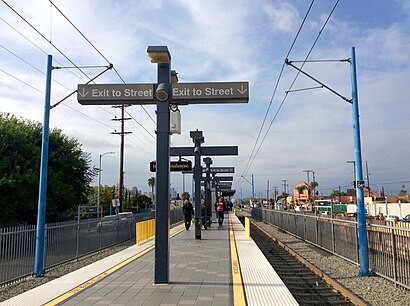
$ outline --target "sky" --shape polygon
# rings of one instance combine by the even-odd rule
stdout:
[[[175,0],[126,1],[98,0],[81,1],[5,0],[0,3],[0,112],[13,114],[17,117],[43,123],[47,54],[53,55],[53,67],[105,66],[112,62],[116,71],[111,70],[96,79],[96,84],[123,84],[156,83],[157,67],[147,59],[147,46],[167,46],[172,57],[171,67],[178,72],[179,81],[183,83],[236,82],[249,81],[249,102],[245,104],[203,104],[180,106],[183,133],[171,136],[172,146],[193,146],[189,132],[197,129],[204,132],[205,146],[238,146],[239,156],[212,157],[214,167],[235,167],[233,187],[237,190],[235,198],[251,196],[251,177],[253,173],[256,197],[271,195],[275,187],[281,193],[286,181],[288,191],[299,182],[308,180],[307,170],[313,170],[320,194],[327,195],[340,186],[342,191],[352,187],[354,154],[352,114],[352,105],[324,88],[308,89],[319,85],[283,62],[287,58],[292,61],[313,60],[338,60],[350,58],[350,47],[355,47],[356,56],[363,169],[365,178],[367,165],[371,189],[396,196],[403,185],[410,191],[410,124],[408,119],[410,112],[410,0],[341,0],[332,13],[336,0],[315,0],[305,20],[311,0],[227,0],[223,1]],[[65,135],[77,139],[92,159],[91,166],[98,167],[101,153],[116,152],[102,156],[102,185],[113,185],[119,182],[120,137],[114,133],[120,131],[120,122],[112,120],[121,116],[120,109],[107,106],[82,106],[75,94],[50,111],[50,128],[60,128]],[[155,105],[126,107],[126,132],[124,162],[124,185],[149,192],[148,178],[156,175],[149,171],[149,162],[155,160]],[[351,99],[350,64],[342,61],[305,62],[303,70],[345,97]],[[105,68],[54,69],[52,73],[51,104],[58,102]],[[179,192],[191,190],[191,174],[171,173],[171,186]],[[98,184],[97,176],[91,184]]]

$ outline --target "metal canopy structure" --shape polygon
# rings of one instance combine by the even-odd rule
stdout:
[[[194,143],[194,147],[170,147],[170,156],[176,156],[180,157],[185,156],[195,156],[194,171],[193,169],[195,188],[194,187],[195,209],[195,239],[201,239],[201,226],[200,222],[201,214],[201,204],[200,200],[202,175],[203,171],[200,160],[201,156],[227,156],[238,155],[238,146],[203,146],[200,144],[204,143],[204,139],[202,131],[190,131],[190,136]],[[218,169],[221,171],[231,171],[234,169]],[[205,183],[206,188],[209,188],[209,183]],[[233,178],[234,177],[228,177],[228,179]]]

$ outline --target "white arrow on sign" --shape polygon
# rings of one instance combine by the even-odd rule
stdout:
[[[241,85],[241,89],[237,89],[239,93],[243,95],[247,90],[248,89],[243,87],[245,86]]]
[[[82,92],[78,92],[78,94],[82,97],[83,97],[87,96],[89,92],[84,90],[86,89],[84,88],[83,87]]]

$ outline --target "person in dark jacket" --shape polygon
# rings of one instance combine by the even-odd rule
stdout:
[[[188,231],[190,227],[192,216],[193,212],[194,212],[192,204],[188,199],[185,199],[183,205],[183,211],[185,223],[186,230]]]

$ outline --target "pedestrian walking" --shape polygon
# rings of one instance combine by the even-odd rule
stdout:
[[[191,223],[193,212],[194,212],[192,204],[188,199],[185,199],[183,205],[183,211],[185,223],[185,227],[187,231],[189,230]]]
[[[221,227],[223,223],[224,219],[224,207],[225,205],[223,197],[219,197],[218,202],[215,204],[216,210],[218,217],[218,221],[219,227]]]

